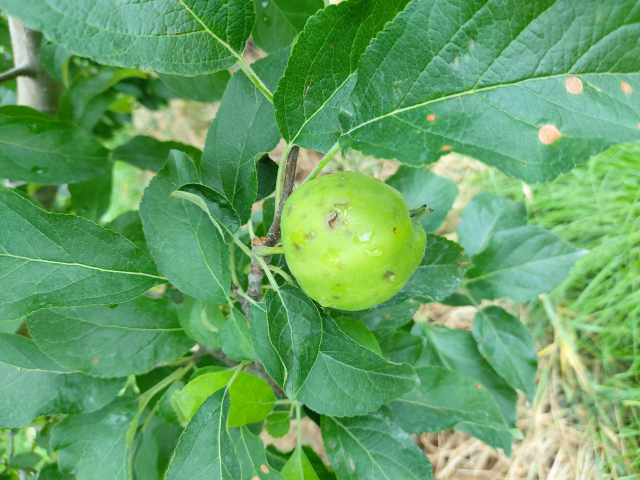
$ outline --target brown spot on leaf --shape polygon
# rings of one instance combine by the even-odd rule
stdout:
[[[391,315],[390,314],[386,314],[385,317],[386,319],[390,319],[391,317]]]
[[[479,389],[483,388],[482,387],[482,385],[480,384],[476,384],[476,388]]]
[[[627,83],[625,82],[621,82],[621,87],[622,91],[626,94],[630,94],[633,92],[633,88]]]
[[[383,274],[383,278],[388,279],[395,279],[395,272],[388,270]]]
[[[259,476],[258,475],[254,475],[256,476],[253,476],[251,480],[260,480]]]
[[[267,474],[269,473],[269,468],[264,464],[260,466],[260,470],[264,473]]]
[[[568,92],[572,94],[581,94],[583,91],[583,83],[577,76],[572,76],[567,78],[565,82],[565,86]]]
[[[301,251],[301,246],[295,243],[293,245],[295,249],[299,251],[300,249]]]
[[[434,114],[430,114],[427,116],[427,120],[430,122],[435,122],[437,120],[437,116]]]
[[[340,296],[333,296],[334,299],[340,299]]]
[[[550,145],[562,137],[562,136],[557,127],[551,124],[547,124],[540,127],[539,132],[539,138],[540,142],[546,145]]]
[[[93,359],[92,363],[95,364],[96,364],[100,361],[96,358],[94,359]]]
[[[395,226],[393,229],[393,233],[396,233],[397,229]]]
[[[454,148],[453,147],[449,145],[445,145],[441,147],[441,149],[443,152],[450,151]]]

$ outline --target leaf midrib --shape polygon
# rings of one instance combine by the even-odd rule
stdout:
[[[85,323],[99,327],[105,328],[109,328],[133,331],[156,332],[178,332],[185,331],[181,328],[152,328],[132,327],[110,324],[102,324],[90,321],[82,318],[74,317],[62,314],[58,314],[66,319],[80,322]]]
[[[106,273],[113,273],[126,275],[143,276],[160,280],[166,281],[168,280],[164,277],[138,272],[131,272],[119,270],[112,270],[79,263],[63,262],[41,259],[35,259],[16,255],[0,253],[0,257],[12,258],[34,262],[66,266],[85,268]]]
[[[570,76],[605,75],[631,75],[634,73],[606,72],[582,72],[578,74],[568,72],[560,74],[543,76],[517,80],[513,82],[499,84],[477,89],[464,90],[413,105],[401,108],[397,108],[387,113],[372,118],[353,127],[342,135],[344,137],[361,128],[369,124],[394,115],[426,106],[431,104],[453,99],[457,97],[476,94],[501,88],[507,88],[513,86],[519,87],[528,82],[542,81],[568,77]]]
[[[469,279],[467,283],[470,284],[483,279],[489,278],[495,275],[511,270],[517,269],[536,264],[542,262],[547,262],[551,260],[565,259],[566,258],[579,253],[579,250],[562,255],[559,255],[545,258],[524,263],[513,266],[500,269]]]
[[[390,480],[389,478],[381,467],[370,454],[368,449],[363,445],[357,437],[353,435],[349,429],[341,423],[334,417],[327,417],[333,421],[345,431],[362,449],[366,453],[373,465],[375,465],[378,470],[384,475],[385,479]]]

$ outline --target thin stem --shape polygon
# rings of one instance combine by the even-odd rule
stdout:
[[[297,403],[296,400],[292,400],[287,398],[283,399],[279,399],[275,401],[275,405],[289,404],[293,404]]]
[[[280,268],[276,266],[272,265],[268,265],[269,269],[275,273],[279,274],[281,276],[289,283],[293,285],[294,283],[293,279],[285,272]]]
[[[260,91],[262,92],[269,102],[273,104],[273,95],[266,85],[262,81],[251,67],[246,61],[242,54],[236,54],[236,57],[239,68],[241,69]]]
[[[261,267],[265,273],[271,285],[275,291],[279,294],[279,289],[278,285],[270,271],[268,266],[265,261],[262,257],[255,257],[258,261]]]
[[[234,373],[228,383],[227,385],[228,389],[232,384],[235,379],[241,371],[249,362],[243,361],[230,370],[234,370]]]
[[[2,83],[16,79],[17,77],[24,76],[34,78],[37,76],[37,72],[32,68],[27,65],[23,65],[21,66],[12,68],[4,72],[0,73],[0,83]]]
[[[250,218],[247,224],[248,232],[251,240],[252,239],[256,236],[255,235],[254,230],[252,222],[252,218],[251,220]]]
[[[144,432],[152,419],[155,415],[159,407],[159,403],[156,403],[156,404],[151,411],[143,424],[141,428],[141,432]]]
[[[166,387],[181,379],[189,370],[193,368],[195,364],[191,363],[182,368],[177,370],[168,376],[138,397],[141,406],[141,410],[143,410],[151,399],[158,393]]]
[[[234,234],[229,230],[227,228],[227,230],[232,237],[233,240],[238,246],[247,256],[251,257],[252,255],[251,250]]]
[[[306,178],[302,183],[305,183],[317,177],[317,176],[332,158],[340,151],[340,147],[337,141],[332,148],[328,151],[318,165],[314,169]]]
[[[295,404],[296,412],[297,434],[297,447],[301,447],[302,442],[301,421],[301,404],[297,402],[296,406]]]
[[[255,255],[263,257],[269,256],[277,254],[284,254],[284,250],[283,247],[273,247],[259,246],[255,248],[254,247],[254,251]]]
[[[287,144],[281,156],[277,174],[276,184],[275,199],[275,205],[278,206],[282,195],[283,181],[284,174],[288,161],[288,157],[294,145]]]
[[[236,291],[235,293],[239,296],[241,297],[262,310],[264,310],[264,308],[257,302],[245,293],[240,291]]]
[[[281,231],[280,227],[283,208],[285,203],[293,191],[297,161],[299,150],[298,146],[289,147],[289,152],[286,158],[286,162],[281,161],[279,172],[283,179],[281,183],[282,192],[279,200],[273,222],[269,229],[265,239],[260,239],[254,236],[253,231],[251,230],[253,254],[248,277],[248,287],[247,292],[250,297],[259,302],[262,297],[261,289],[263,276],[267,275],[274,289],[278,292],[278,287],[266,264],[271,260],[270,256],[263,258],[256,254],[256,249],[264,247],[273,247],[277,244]]]
[[[282,187],[280,195],[276,197],[276,210],[273,222],[268,232],[265,245],[271,247],[275,246],[280,236],[281,228],[281,218],[284,205],[287,200],[293,191],[298,157],[300,147],[294,146],[289,150],[284,167],[283,181],[276,183]]]
[[[242,290],[237,273],[236,269],[235,260],[235,256],[234,247],[232,243],[230,246],[230,264],[232,280],[233,285],[235,285],[238,289]]]

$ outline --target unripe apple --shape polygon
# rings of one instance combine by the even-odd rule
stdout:
[[[377,179],[359,173],[346,172],[327,175],[305,183],[292,194],[284,206],[281,226],[283,247],[288,266],[305,293],[323,306],[350,311],[367,309],[391,298],[404,286],[421,261],[426,243],[426,235],[418,220],[412,218],[410,209],[401,193]]]

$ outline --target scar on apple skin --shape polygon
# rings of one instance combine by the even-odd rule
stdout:
[[[334,224],[337,219],[338,219],[339,215],[340,214],[336,211],[334,211],[328,221],[328,224],[331,229],[334,229]]]
[[[395,277],[395,272],[388,270],[383,274],[383,278],[388,279],[392,277]]]

